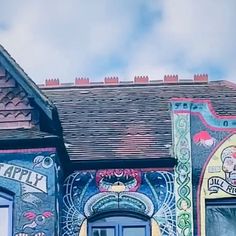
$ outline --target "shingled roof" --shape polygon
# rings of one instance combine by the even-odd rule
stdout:
[[[71,160],[90,160],[113,159],[132,159],[155,158],[171,157],[172,136],[171,123],[171,114],[169,108],[169,103],[171,98],[202,98],[211,100],[214,108],[219,115],[236,115],[236,89],[233,84],[223,81],[207,82],[207,75],[199,76],[195,76],[193,81],[186,80],[178,82],[178,76],[169,76],[165,77],[165,83],[158,81],[148,81],[148,77],[136,77],[134,83],[118,83],[118,78],[106,78],[104,84],[90,83],[88,79],[77,79],[75,85],[64,84],[60,84],[58,80],[47,80],[47,86],[42,87],[43,92],[51,99],[58,109],[60,119],[63,129],[64,140]]]

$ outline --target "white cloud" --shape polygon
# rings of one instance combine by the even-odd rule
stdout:
[[[19,63],[37,83],[45,78],[53,76],[62,78],[62,80],[73,80],[74,76],[79,76],[88,72],[88,68],[92,67],[91,63],[100,57],[107,57],[118,52],[125,42],[129,38],[129,34],[132,30],[135,23],[135,6],[133,10],[126,9],[126,4],[120,4],[119,1],[106,1],[102,0],[98,2],[92,1],[79,1],[73,0],[69,2],[59,1],[30,1],[14,2],[20,7],[13,17],[9,12],[9,19],[4,17],[5,22],[10,22],[8,30],[0,32],[0,41]],[[5,8],[10,12],[11,6],[7,5]]]
[[[160,79],[164,74],[173,73],[180,73],[180,75],[187,76],[193,72],[195,68],[202,68],[204,74],[208,64],[217,67],[224,72],[226,78],[234,79],[236,64],[235,53],[236,29],[234,25],[236,18],[234,11],[236,7],[236,0],[223,1],[219,0],[164,0],[160,1],[152,0],[148,1],[136,0],[101,0],[97,1],[93,0],[46,1],[14,0],[1,5],[2,13],[0,17],[0,42],[35,81],[41,83],[46,78],[58,77],[64,81],[72,81],[77,76],[92,76],[95,80],[99,76],[112,75],[111,72],[120,75],[122,79],[130,80],[136,74],[150,75],[152,79]],[[118,58],[122,63],[123,67],[114,65],[108,66],[112,57]],[[1,31],[1,24],[5,26]],[[95,74],[99,69],[99,75]],[[104,72],[100,71],[104,68]]]
[[[154,73],[160,72],[161,75],[167,71],[170,73],[179,73],[186,76],[190,74],[196,68],[206,69],[207,65],[217,67],[225,72],[227,78],[233,79],[232,73],[236,67],[236,61],[235,57],[236,49],[235,45],[236,37],[236,28],[233,26],[236,21],[236,16],[234,12],[236,8],[236,0],[227,1],[213,0],[200,0],[196,1],[186,0],[165,0],[162,6],[162,18],[161,22],[157,22],[152,31],[139,45],[137,45],[130,64],[129,73],[134,71],[136,66],[146,74],[153,69]],[[203,73],[208,71],[201,71]]]

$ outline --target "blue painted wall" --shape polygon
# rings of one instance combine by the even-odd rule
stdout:
[[[51,148],[52,149],[40,149],[0,151],[0,184],[1,190],[6,190],[11,192],[13,196],[13,235],[18,236],[22,235],[27,236],[48,236],[58,235],[53,233],[57,231],[58,214],[56,209],[57,205],[57,186],[55,183],[57,170],[55,162],[56,156],[55,149]]]
[[[63,201],[63,214],[61,219],[62,225],[62,236],[78,236],[81,226],[85,220],[97,214],[114,211],[128,211],[145,215],[153,219],[159,224],[161,232],[163,236],[176,235],[176,219],[175,204],[174,181],[174,174],[173,170],[143,169],[108,169],[104,170],[79,171],[73,173],[65,179],[64,187],[65,194]]]

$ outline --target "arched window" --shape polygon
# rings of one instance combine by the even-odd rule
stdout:
[[[13,197],[9,195],[2,192],[0,192],[0,231],[1,236],[11,236],[12,234],[12,207]]]
[[[136,216],[136,217],[128,215],[110,215],[106,216],[105,216],[89,220],[88,229],[88,235],[91,236],[150,236],[150,223],[148,219],[139,217]]]

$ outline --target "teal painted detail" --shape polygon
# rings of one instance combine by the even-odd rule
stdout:
[[[176,206],[176,211],[177,231],[179,236],[193,236],[193,222],[192,199],[192,172],[191,149],[190,126],[190,113],[185,113],[177,114],[173,113],[173,120],[174,142],[174,150],[175,156],[178,160],[178,164],[175,169]]]
[[[54,233],[58,231],[58,213],[56,207],[56,202],[57,196],[55,196],[56,189],[55,174],[55,162],[56,154],[52,151],[46,151],[37,149],[35,152],[31,150],[30,152],[24,151],[8,153],[0,153],[0,190],[11,194],[13,198],[13,218],[12,227],[14,236],[29,235],[40,235],[44,236],[48,235],[53,236],[58,234]]]
[[[173,112],[179,112],[177,111],[185,112],[183,111],[189,112],[193,114],[198,113],[204,118],[205,124],[212,126],[210,127],[226,129],[228,128],[231,129],[236,128],[236,119],[232,119],[232,117],[221,119],[218,118],[213,114],[208,102],[207,101],[199,102],[194,102],[194,99],[192,102],[188,101],[176,101],[172,102],[172,108]]]
[[[176,212],[174,188],[174,179],[173,170],[167,171],[162,171],[147,169],[108,169],[104,170],[96,170],[80,171],[73,173],[65,180],[64,187],[65,194],[63,200],[63,214],[61,220],[62,236],[78,236],[84,220],[96,215],[111,212],[129,212],[134,214],[139,214],[155,219],[159,225],[162,236],[177,236],[176,231]]]

